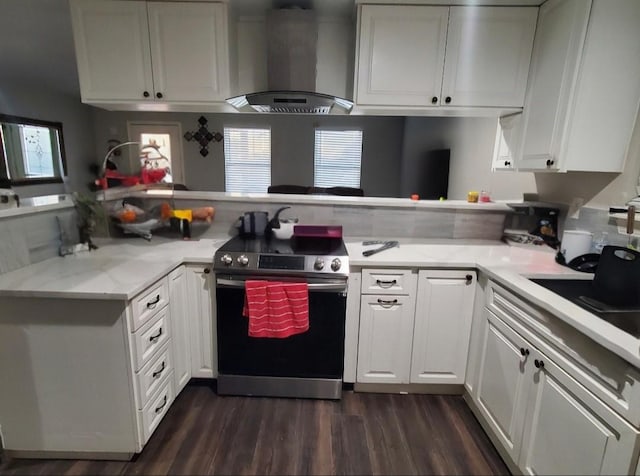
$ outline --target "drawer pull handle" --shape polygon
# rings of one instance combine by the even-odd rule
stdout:
[[[153,336],[150,336],[149,339],[150,342],[153,342],[160,338],[160,337],[162,334],[162,328],[159,328],[159,330],[157,334]]]
[[[535,367],[539,369],[545,368],[544,367],[544,362],[541,360],[539,360],[535,359],[534,362]]]
[[[153,378],[155,379],[157,377],[162,374],[162,373],[165,369],[165,363],[163,360],[161,368],[155,372],[153,372],[152,377]]]
[[[377,285],[382,288],[387,289],[397,284],[397,280],[385,281],[378,279],[377,278],[376,283]]]
[[[397,299],[389,300],[385,300],[378,298],[380,299],[377,299],[378,304],[379,304],[383,307],[389,308],[397,304],[398,302],[398,300]]]
[[[152,309],[159,303],[160,299],[160,295],[158,294],[154,300],[147,303],[146,306],[148,309]]]
[[[165,395],[163,401],[163,402],[160,406],[155,408],[155,413],[159,413],[165,407],[167,403],[167,395]]]

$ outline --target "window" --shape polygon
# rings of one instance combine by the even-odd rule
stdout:
[[[230,192],[253,193],[266,193],[271,183],[271,133],[269,129],[242,128],[228,128],[224,127],[225,180],[225,191]]]
[[[315,129],[314,169],[314,187],[333,187],[338,186],[360,188],[361,157],[362,151],[362,130],[327,130]]]

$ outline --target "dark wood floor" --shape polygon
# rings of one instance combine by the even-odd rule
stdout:
[[[390,474],[508,474],[508,470],[461,397],[451,396],[345,393],[341,402],[304,400],[231,397],[219,397],[208,386],[188,386],[178,398],[140,455],[132,462],[111,462],[68,460],[5,460],[0,466],[0,474],[66,474],[70,475],[147,474]]]

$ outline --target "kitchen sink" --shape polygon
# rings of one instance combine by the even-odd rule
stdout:
[[[592,280],[574,279],[530,279],[530,281],[543,287],[568,300],[588,311],[618,328],[632,335],[637,338],[640,338],[640,306],[628,306],[624,307],[607,304],[596,298]]]

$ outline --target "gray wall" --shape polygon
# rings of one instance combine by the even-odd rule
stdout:
[[[402,158],[401,187],[401,196],[408,196],[412,191],[415,180],[414,173],[416,162],[420,160],[428,150],[450,149],[449,199],[465,199],[469,190],[485,190],[490,191],[493,199],[521,199],[523,192],[537,192],[533,173],[521,172],[492,173],[491,166],[497,123],[497,118],[419,117],[407,117],[405,122],[404,143]]]
[[[10,83],[3,80],[0,84],[0,113],[56,122],[62,122],[68,173],[64,184],[37,185],[14,187],[19,196],[27,197],[71,192],[77,190],[88,191],[87,185],[93,178],[89,171],[88,166],[95,154],[94,132],[92,114],[93,107],[83,105],[77,97],[55,92],[48,92],[45,85],[31,85]]]
[[[228,114],[205,113],[210,131],[223,132],[224,126],[241,127],[271,127],[272,155],[272,184],[292,184],[313,185],[314,127],[359,128],[363,129],[363,143],[361,186],[368,196],[397,197],[400,190],[400,160],[404,130],[404,117],[333,116]],[[107,149],[107,141],[114,138],[123,141],[127,139],[127,121],[155,121],[180,122],[183,132],[195,130],[200,113],[156,113],[110,112],[96,109],[94,113],[95,137],[97,156],[103,156]],[[224,191],[224,173],[223,142],[209,144],[210,154],[204,158],[199,153],[199,148],[196,143],[183,141],[185,184],[192,190]]]

